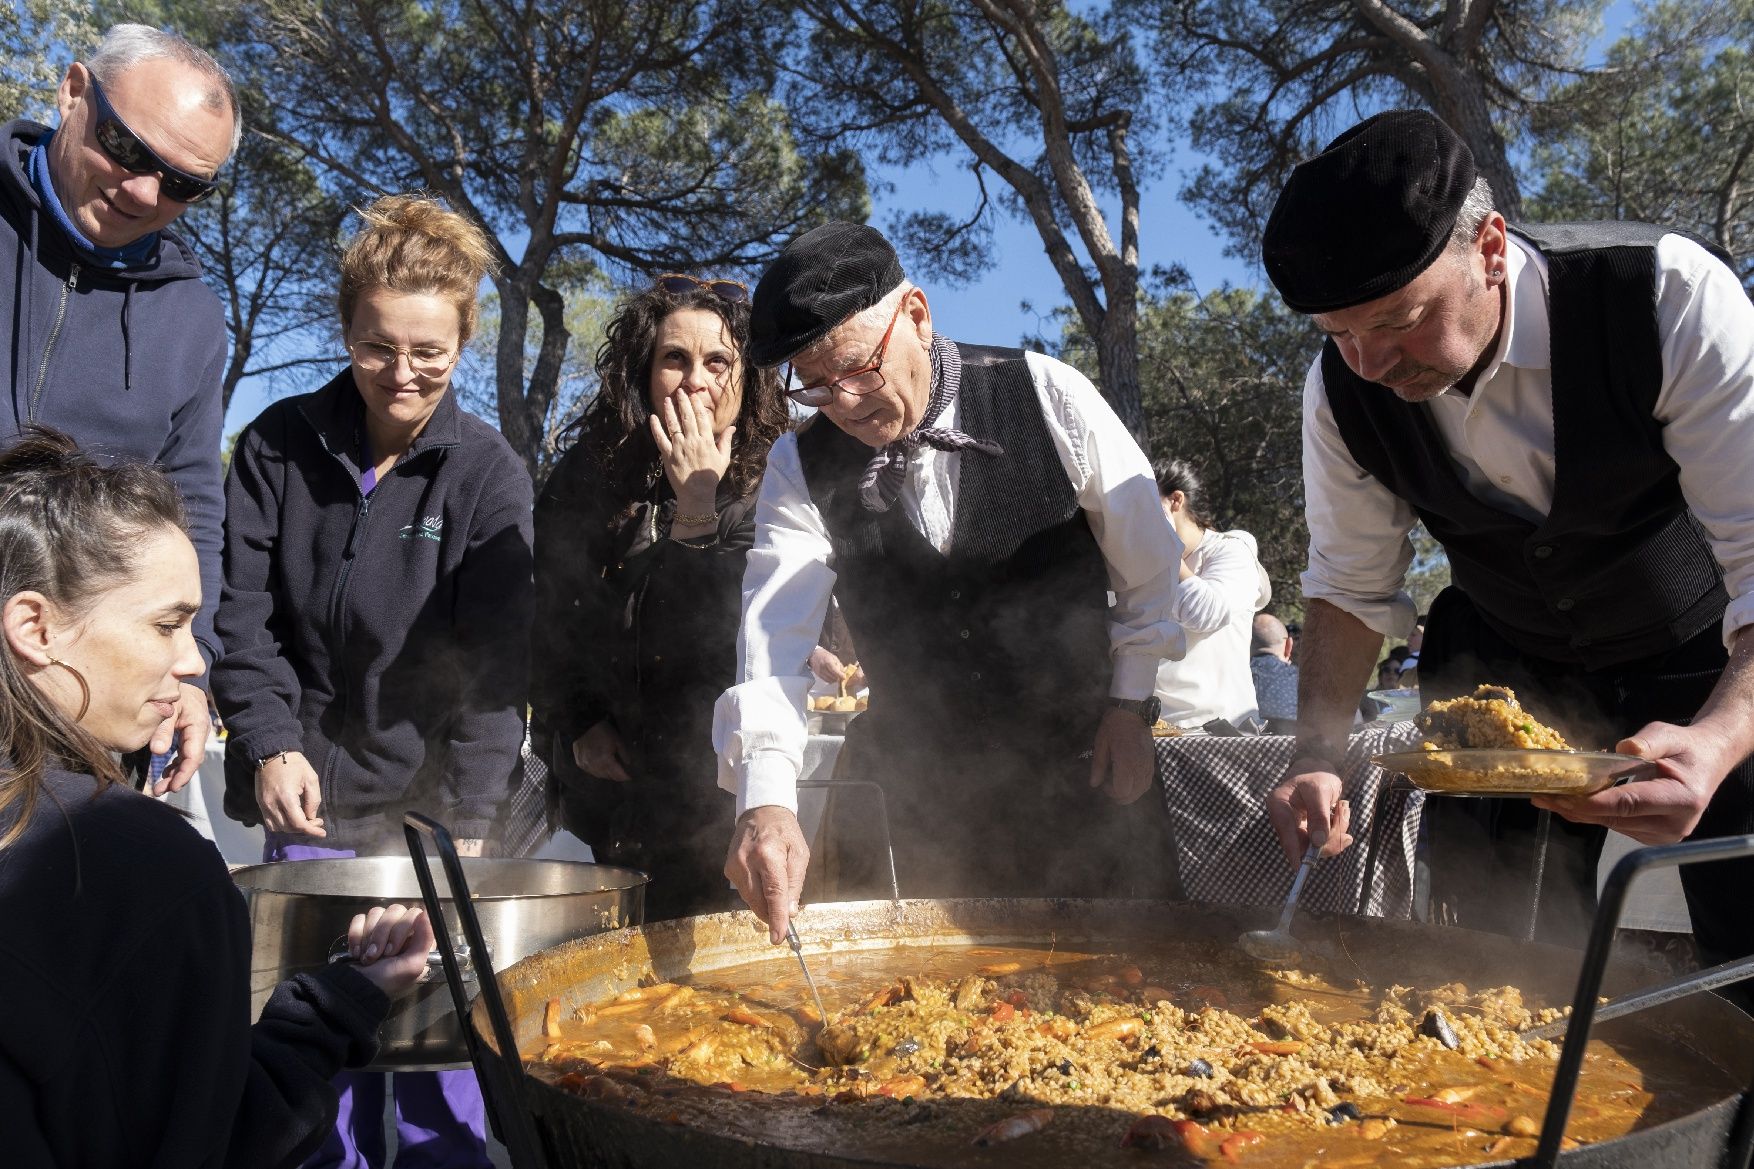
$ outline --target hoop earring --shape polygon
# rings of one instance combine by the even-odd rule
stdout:
[[[82,699],[80,708],[74,719],[76,723],[83,719],[89,709],[91,698],[91,693],[87,682],[82,673],[72,666],[50,655],[49,659],[52,664],[60,666],[69,672],[77,683],[81,691]]]

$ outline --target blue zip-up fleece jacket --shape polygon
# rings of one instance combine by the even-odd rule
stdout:
[[[325,836],[300,842],[367,853],[402,851],[401,814],[410,808],[438,818],[459,838],[484,838],[518,778],[525,711],[532,606],[532,484],[524,465],[497,431],[461,409],[448,391],[411,449],[367,496],[360,489],[365,410],[349,368],[317,392],[273,403],[246,429],[236,445],[226,486],[225,584],[217,622],[225,654],[214,670],[212,692],[228,730],[225,811],[247,825],[260,822],[254,781],[257,761],[285,750],[301,750],[320,777]]]
[[[223,419],[221,382],[228,347],[221,302],[203,283],[197,257],[177,234],[162,230],[151,258],[122,269],[110,268],[68,238],[32,187],[25,163],[32,148],[49,130],[36,122],[18,120],[5,125],[0,152],[0,318],[8,332],[9,417],[0,421],[0,449],[13,443],[21,426],[33,421],[63,430],[94,456],[131,458],[160,465],[172,478],[182,494],[201,567],[203,606],[193,630],[210,664],[219,656],[213,621],[220,594],[223,504],[220,450]]]

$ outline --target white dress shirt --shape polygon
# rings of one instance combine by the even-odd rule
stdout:
[[[1678,464],[1683,497],[1706,531],[1730,598],[1722,626],[1726,644],[1754,618],[1754,306],[1733,273],[1690,239],[1670,234],[1655,247],[1655,305],[1663,374],[1654,410],[1668,455]],[[1449,390],[1429,402],[1430,414],[1469,490],[1480,500],[1536,523],[1544,519],[1552,507],[1555,466],[1546,261],[1537,250],[1513,235],[1507,253],[1508,310],[1497,348],[1470,396]],[[1329,600],[1384,636],[1403,640],[1415,624],[1415,606],[1403,586],[1413,550],[1407,535],[1418,520],[1412,508],[1354,462],[1333,418],[1322,379],[1319,354],[1308,373],[1304,395],[1303,454],[1310,555],[1301,583],[1305,597]]]
[[[1271,601],[1271,586],[1258,558],[1258,544],[1248,531],[1207,531],[1187,558],[1193,577],[1179,581],[1173,615],[1185,631],[1188,647],[1182,658],[1159,663],[1155,691],[1163,706],[1162,717],[1173,726],[1198,727],[1217,717],[1236,724],[1256,713],[1257,702],[1250,663],[1253,616]]]
[[[777,805],[796,811],[796,786],[806,739],[805,700],[811,677],[806,662],[820,632],[835,579],[828,528],[808,492],[794,433],[786,433],[771,449],[757,505],[757,530],[743,582],[737,682],[716,703],[712,743],[719,758],[719,786],[737,794],[737,815],[751,807]],[[1163,511],[1147,458],[1105,400],[1082,374],[1053,358],[1030,352],[1026,358],[1051,439],[1106,563],[1114,600],[1108,611],[1113,697],[1137,700],[1152,694],[1158,660],[1184,652],[1184,635],[1172,617],[1182,546]],[[908,521],[942,553],[951,549],[961,459],[996,457],[919,447],[912,451],[899,502]],[[961,413],[956,399],[935,424],[956,428]]]

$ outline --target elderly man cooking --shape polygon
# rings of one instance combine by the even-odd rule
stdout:
[[[739,678],[716,704],[714,735],[722,785],[738,794],[738,820],[725,871],[779,942],[801,891],[809,851],[795,815],[811,654],[834,590],[872,686],[871,708],[848,729],[845,769],[885,787],[904,889],[917,895],[1093,895],[1137,887],[1135,873],[1165,863],[1158,801],[1135,803],[1153,782],[1154,675],[1159,658],[1181,654],[1185,638],[1169,614],[1181,548],[1160,508],[1147,458],[1091,384],[1068,366],[1035,353],[960,344],[935,332],[925,292],[906,281],[893,247],[872,227],[833,222],[794,239],[763,277],[754,294],[750,356],[759,365],[790,361],[790,395],[821,413],[774,444],[758,504],[756,538],[744,579]]]
[[[1660,762],[1662,776],[1581,798],[1428,801],[1434,909],[1460,925],[1513,933],[1529,921],[1539,808],[1558,812],[1546,861],[1539,936],[1574,943],[1585,935],[1604,825],[1651,844],[1754,830],[1754,638],[1743,635],[1754,618],[1754,308],[1730,269],[1690,237],[1641,224],[1605,223],[1507,228],[1462,141],[1430,113],[1395,110],[1359,124],[1295,170],[1269,220],[1263,247],[1266,269],[1289,306],[1311,317],[1328,338],[1305,384],[1304,467],[1311,546],[1303,587],[1310,604],[1302,642],[1299,752],[1268,807],[1289,856],[1311,835],[1331,850],[1349,843],[1343,821],[1328,831],[1349,714],[1384,636],[1408,635],[1416,615],[1403,587],[1412,525],[1420,520],[1448,551],[1454,583],[1433,603],[1419,664],[1424,699],[1450,697],[1485,681],[1512,686],[1531,713],[1562,728],[1576,747],[1609,747]],[[1682,870],[1697,940],[1706,952],[1727,956],[1754,952],[1754,919],[1745,908],[1754,862]]]

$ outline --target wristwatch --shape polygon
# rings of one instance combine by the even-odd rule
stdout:
[[[1134,714],[1141,718],[1148,727],[1154,726],[1161,714],[1161,701],[1157,696],[1153,695],[1143,700],[1128,700],[1110,697],[1107,703],[1112,707]]]

